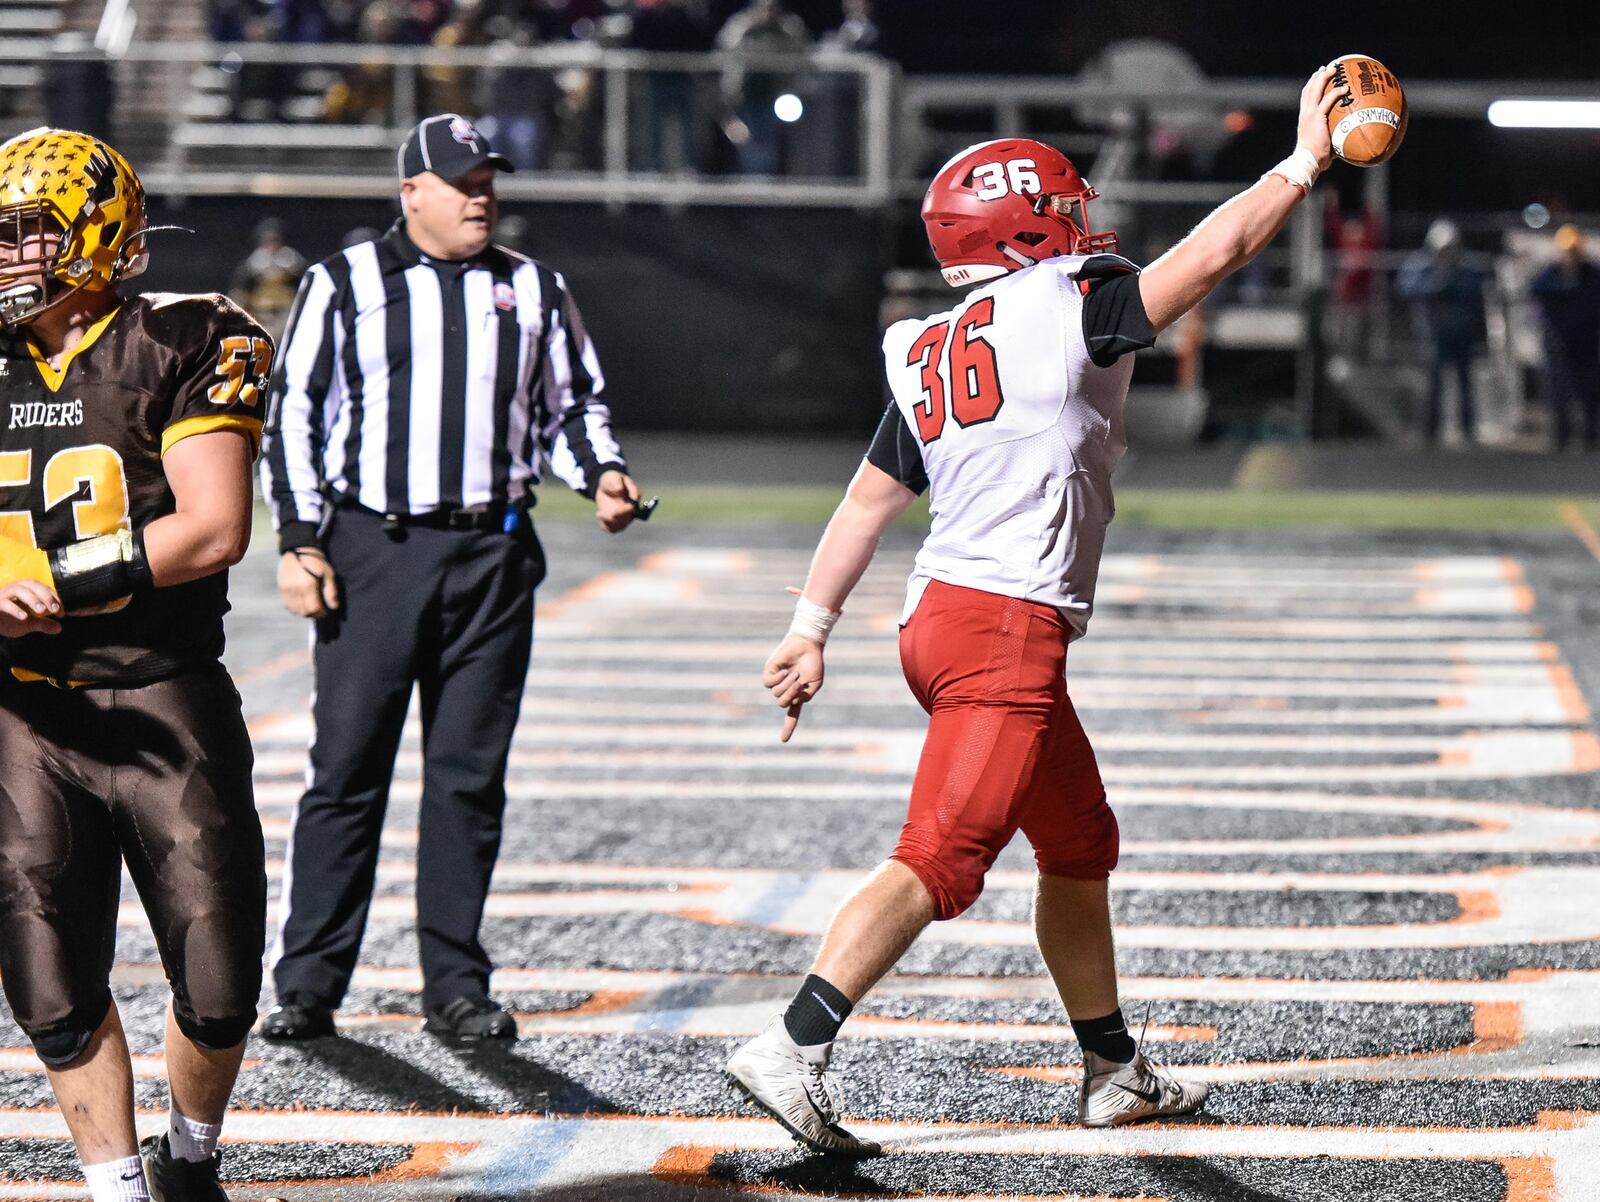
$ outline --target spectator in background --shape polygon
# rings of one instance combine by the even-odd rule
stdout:
[[[474,71],[465,65],[429,65],[422,69],[423,107],[431,111],[474,112]],[[487,41],[484,33],[482,0],[457,0],[446,21],[432,33],[431,44],[438,49],[455,49],[485,45]]]
[[[1367,206],[1355,217],[1340,214],[1335,194],[1329,193],[1334,200],[1324,212],[1328,241],[1334,253],[1334,270],[1330,287],[1329,330],[1330,340],[1336,351],[1362,359],[1366,352],[1374,296],[1376,256],[1382,241],[1380,221],[1375,211]]]
[[[212,39],[219,42],[236,42],[244,40],[245,24],[262,10],[255,0],[207,0],[205,11],[207,27]]]
[[[328,88],[324,98],[323,120],[338,123],[387,123],[393,98],[393,72],[387,64],[377,59],[362,61],[358,58],[341,69],[340,77]],[[374,0],[361,14],[358,40],[371,44],[386,44],[397,40],[397,27],[393,10],[387,0]]]
[[[561,93],[551,69],[528,66],[517,58],[537,41],[536,27],[529,22],[502,15],[490,19],[487,29],[493,48],[489,65],[479,75],[475,103],[458,107],[483,113],[479,126],[518,169],[538,169],[544,167],[550,135]]]
[[[639,146],[638,165],[644,171],[699,172],[704,161],[701,111],[696,102],[699,81],[694,74],[679,70],[648,71],[644,80],[642,135]],[[637,0],[627,45],[633,49],[662,53],[700,52],[711,48],[710,18],[703,0]]]
[[[880,33],[872,18],[871,0],[845,0],[841,25],[823,34],[817,45],[817,73],[811,77],[803,97],[804,107],[791,150],[790,169],[799,175],[847,178],[858,176],[862,170],[860,136],[863,77],[830,60],[832,56],[875,51]]]
[[[327,34],[327,17],[322,0],[268,0],[274,26],[281,41],[312,44],[325,42]]]
[[[849,52],[873,53],[877,51],[881,32],[873,18],[872,0],[844,0],[841,25],[824,34],[819,42],[819,49]]]
[[[234,272],[229,291],[232,298],[252,313],[275,340],[280,337],[301,278],[308,264],[302,255],[286,243],[284,229],[280,221],[270,218],[257,225],[255,232],[256,247]]]
[[[94,46],[89,34],[77,31],[68,31],[57,35],[51,42],[51,53],[44,63],[42,96],[49,125],[59,129],[75,130],[103,140],[111,137],[111,114],[114,104],[114,81],[106,55]]]
[[[1421,331],[1431,346],[1431,354],[1425,430],[1428,441],[1437,443],[1441,433],[1443,377],[1448,369],[1457,379],[1461,433],[1467,443],[1475,442],[1475,423],[1471,377],[1472,360],[1483,318],[1483,280],[1480,273],[1461,261],[1461,233],[1453,221],[1438,219],[1428,228],[1424,247],[1408,259],[1399,278],[1399,293],[1411,302]]]
[[[767,70],[751,70],[737,60],[723,72],[723,98],[731,111],[723,127],[737,148],[740,170],[746,174],[776,175],[782,160],[782,127],[774,109],[774,101],[791,87],[789,74]],[[717,49],[746,54],[799,54],[810,50],[811,36],[803,21],[785,6],[784,0],[751,0],[747,6],[730,16],[716,37]]]
[[[231,107],[234,121],[282,122],[285,118],[283,104],[290,96],[294,77],[292,69],[281,63],[246,59],[232,77]],[[246,19],[242,33],[245,41],[259,46],[275,46],[280,40],[277,26],[270,12],[262,11]]]
[[[1600,447],[1600,268],[1587,258],[1584,236],[1576,226],[1567,223],[1558,230],[1554,239],[1560,257],[1536,274],[1530,285],[1531,295],[1542,319],[1546,384],[1554,421],[1554,448],[1563,450],[1571,430],[1573,403],[1582,409],[1584,447],[1590,451]]]

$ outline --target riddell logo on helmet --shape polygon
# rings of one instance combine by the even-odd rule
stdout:
[[[947,279],[952,283],[961,283],[965,282],[971,278],[971,273],[966,267],[951,267],[946,270],[945,274]]]

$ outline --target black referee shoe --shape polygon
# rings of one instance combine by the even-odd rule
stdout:
[[[329,1007],[309,995],[297,993],[286,994],[267,1014],[257,1030],[261,1037],[271,1041],[302,1041],[336,1034],[333,1013]]]
[[[228,1202],[228,1196],[219,1184],[220,1150],[201,1162],[191,1162],[177,1158],[171,1152],[167,1136],[163,1135],[148,1138],[141,1146],[141,1154],[152,1202]]]
[[[514,1018],[494,1001],[482,996],[463,996],[452,1000],[444,1006],[427,1010],[423,1029],[445,1042],[457,1044],[473,1044],[490,1041],[513,1041],[518,1037]]]

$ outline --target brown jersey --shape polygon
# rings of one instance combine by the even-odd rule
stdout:
[[[137,530],[176,509],[161,461],[164,453],[186,436],[236,429],[258,444],[272,353],[271,339],[249,315],[221,295],[146,294],[128,299],[91,329],[58,370],[49,366],[23,332],[0,340],[0,535],[47,550],[122,528]],[[3,641],[0,651],[10,668],[62,682],[128,686],[149,683],[216,660],[223,648],[222,618],[227,609],[225,571],[181,585],[147,590],[92,615],[66,617],[60,633]]]

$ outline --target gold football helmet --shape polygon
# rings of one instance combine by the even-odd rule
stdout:
[[[79,289],[102,291],[141,273],[147,265],[144,189],[132,168],[114,148],[88,134],[43,127],[23,133],[0,145],[0,253],[9,250],[0,263],[0,325],[26,324]]]

